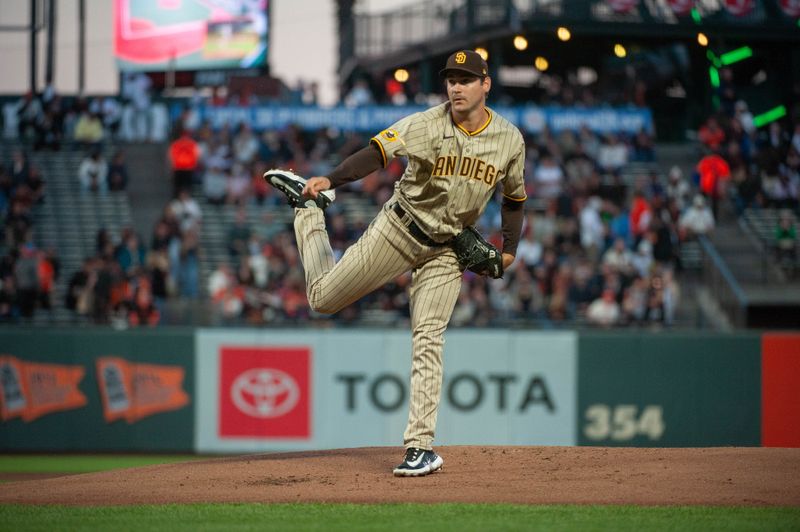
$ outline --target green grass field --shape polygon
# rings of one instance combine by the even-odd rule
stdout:
[[[800,529],[800,509],[700,507],[569,506],[472,505],[460,504],[414,505],[235,504],[198,505],[132,506],[119,507],[0,506],[0,531],[50,531],[55,530],[88,531],[110,530],[119,531],[161,530],[178,531],[314,530],[337,531],[370,530],[456,531],[485,530],[538,530],[559,531],[624,530],[727,531],[736,530],[791,531]]]
[[[543,506],[464,504],[341,505],[327,504],[196,504],[192,505],[155,505],[96,507],[0,505],[0,531],[94,531],[159,530],[172,531],[307,530],[344,531],[360,530],[467,531],[477,530],[618,531],[624,530],[727,531],[800,531],[800,508],[585,506],[561,505]],[[2,455],[0,459],[0,473],[76,473],[190,460],[193,456],[101,455]]]
[[[84,473],[149,465],[171,463],[203,458],[192,455],[46,455],[0,455],[0,473]]]

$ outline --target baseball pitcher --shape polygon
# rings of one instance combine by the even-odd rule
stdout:
[[[440,74],[445,80],[448,102],[409,116],[374,136],[366,147],[344,160],[329,176],[303,178],[283,169],[265,172],[266,181],[284,193],[295,210],[294,230],[305,272],[309,306],[322,313],[334,313],[411,269],[410,306],[413,350],[408,423],[404,435],[405,457],[393,471],[395,476],[423,476],[442,469],[443,459],[432,450],[442,383],[444,334],[458,296],[464,269],[497,278],[513,262],[521,231],[525,193],[523,175],[525,149],[520,130],[485,106],[491,83],[486,62],[475,51],[461,50],[450,56]],[[407,157],[407,166],[392,196],[360,238],[335,262],[327,234],[323,211],[335,198],[334,188],[361,178],[384,166],[394,157]],[[486,242],[473,227],[498,186],[502,186],[502,253]]]

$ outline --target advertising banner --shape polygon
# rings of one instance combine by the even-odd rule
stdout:
[[[717,335],[689,335],[601,334],[583,333],[579,341],[578,404],[579,414],[576,418],[579,444],[611,446],[758,446],[761,439],[760,389],[761,385],[760,336],[755,334]]]
[[[17,417],[28,423],[48,413],[81,408],[87,404],[87,397],[77,388],[86,373],[82,366],[58,364],[46,364],[30,362],[11,356],[0,356],[0,418],[4,421]]]
[[[325,108],[301,106],[272,106],[235,107],[199,107],[197,120],[208,121],[215,130],[225,126],[235,127],[244,122],[256,131],[286,128],[292,124],[304,129],[334,128],[346,131],[358,131],[375,134],[408,115],[428,108],[420,106],[370,106],[355,108]],[[580,108],[519,106],[515,107],[498,107],[493,110],[528,133],[540,133],[546,126],[551,132],[558,133],[564,130],[578,131],[585,126],[597,133],[621,133],[634,134],[643,129],[653,133],[652,115],[649,109],[635,108]],[[172,108],[173,119],[177,120],[184,109],[180,106]]]
[[[298,335],[296,330],[226,331],[209,329],[197,331],[196,397],[197,445],[198,452],[254,452],[266,450],[317,449],[401,444],[407,418],[411,359],[411,339],[408,331],[322,331]],[[576,333],[528,333],[484,330],[474,333],[459,330],[446,334],[444,381],[435,443],[443,445],[571,445],[575,443]]]
[[[762,445],[773,447],[800,447],[800,333],[768,333],[762,337]]]
[[[191,451],[194,439],[192,399],[194,394],[193,337],[192,332],[148,331],[123,332],[96,329],[86,330],[0,330],[0,450],[59,451]]]

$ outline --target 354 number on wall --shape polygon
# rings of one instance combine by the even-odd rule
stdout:
[[[586,438],[597,441],[610,439],[614,441],[627,441],[639,436],[645,436],[652,440],[659,440],[666,428],[663,419],[663,413],[661,405],[646,405],[639,411],[638,405],[618,405],[594,404],[587,408],[585,414],[586,423],[583,430]]]

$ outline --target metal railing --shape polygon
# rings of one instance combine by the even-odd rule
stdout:
[[[728,317],[733,325],[738,328],[747,327],[747,309],[748,301],[745,293],[726,264],[713,245],[705,236],[699,236],[698,240],[703,254],[703,281]]]
[[[392,11],[374,14],[355,13],[354,51],[357,58],[378,57],[434,41],[461,36],[474,36],[476,31],[494,28],[505,28],[509,31],[518,31],[525,27],[551,28],[554,23],[589,26],[601,23],[616,24],[615,28],[639,26],[644,34],[657,27],[659,31],[678,30],[687,35],[697,31],[696,16],[703,20],[703,27],[711,27],[723,32],[767,31],[766,35],[797,39],[795,21],[780,10],[765,5],[773,0],[757,0],[750,11],[736,15],[724,7],[722,0],[697,0],[693,5],[693,17],[686,14],[677,15],[667,0],[641,0],[628,10],[615,11],[607,0],[423,0],[418,3],[402,7]]]

